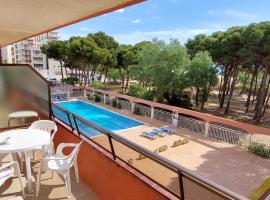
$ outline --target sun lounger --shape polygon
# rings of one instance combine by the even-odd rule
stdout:
[[[159,152],[162,152],[167,150],[168,148],[168,146],[166,145],[159,147]]]
[[[144,131],[142,135],[145,137],[149,138],[153,140],[157,138],[157,135],[153,133],[145,131]]]
[[[138,154],[140,155],[138,156],[137,160],[141,160],[145,158],[146,158],[146,156],[142,154]]]
[[[161,127],[161,130],[167,133],[171,134],[175,133],[175,130],[173,128],[169,127]]]
[[[166,133],[160,129],[153,129],[153,132],[157,134],[157,135],[162,137],[166,136]]]
[[[132,165],[133,163],[133,159],[131,158],[129,159],[128,159],[127,163],[128,161],[128,164]]]
[[[181,143],[184,144],[188,143],[189,141],[190,140],[186,138],[184,139],[183,139]]]
[[[172,147],[176,147],[181,145],[182,144],[182,140],[181,139],[174,141],[173,145],[172,146]]]

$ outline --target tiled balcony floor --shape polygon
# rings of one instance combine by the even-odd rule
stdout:
[[[66,188],[63,180],[60,176],[56,174],[52,180],[50,172],[43,173],[41,177],[41,185],[39,197],[37,198],[32,194],[26,193],[24,200],[32,200],[36,199],[41,200],[49,200],[47,199],[56,200],[62,200],[66,199],[73,200],[97,200],[99,199],[93,191],[81,180],[79,184],[77,184],[75,178],[74,171],[72,168],[71,172],[72,196],[71,198],[67,198],[66,192]],[[19,183],[18,178],[14,178],[8,180],[0,189],[0,200],[9,200],[17,196],[22,196],[21,189]],[[32,180],[34,181],[39,167],[39,162],[32,162],[32,173],[33,177]],[[6,162],[12,161],[11,156],[7,156],[4,160],[3,165]],[[26,192],[26,180],[23,174],[23,182]],[[35,191],[35,182],[32,183]],[[24,170],[22,173],[24,174]]]

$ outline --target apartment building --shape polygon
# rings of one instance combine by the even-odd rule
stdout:
[[[54,65],[54,67],[58,65],[59,65],[59,63],[45,57],[47,56],[41,53],[41,46],[44,44],[49,43],[47,42],[58,40],[58,32],[48,32],[50,33],[45,33],[13,44],[2,48],[2,62],[4,63],[19,64],[29,64],[33,67],[38,70],[47,71],[50,64]]]

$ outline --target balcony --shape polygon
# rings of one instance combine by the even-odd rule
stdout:
[[[245,200],[262,182],[270,174],[268,161],[257,157],[244,150],[252,142],[261,139],[258,135],[269,136],[269,129],[259,128],[254,126],[165,105],[91,88],[74,88],[66,90],[62,87],[57,88],[51,95],[49,85],[37,72],[27,65],[0,65],[0,103],[1,107],[0,120],[0,133],[8,129],[27,128],[35,119],[18,120],[12,121],[12,127],[7,127],[9,113],[18,110],[35,110],[42,119],[48,119],[57,121],[58,131],[54,140],[55,148],[61,143],[84,141],[78,157],[79,174],[81,182],[77,184],[72,173],[72,199],[172,199],[205,200],[234,199]],[[0,34],[0,45],[2,46],[42,32],[121,8],[142,1],[138,0],[131,1],[117,0],[109,3],[100,1],[82,1],[80,7],[77,8],[78,12],[74,13],[74,4],[60,2],[35,14],[36,21],[40,21],[50,13],[50,20],[43,22],[43,26],[38,26],[32,23],[25,24],[21,20],[31,22],[33,16],[29,15],[29,19],[16,14],[13,18],[18,26],[14,27],[6,26],[4,34]],[[143,126],[115,133],[85,119],[78,115],[51,102],[51,100],[58,101],[60,96],[61,100],[79,99],[125,116],[145,122]],[[33,193],[27,192],[25,173],[25,169],[22,169],[23,183],[26,194],[24,199],[67,199],[64,182],[60,176],[51,178],[50,171],[42,175],[40,198],[35,197]],[[139,135],[146,130],[150,131],[155,127],[172,124],[173,114],[176,110],[178,123],[175,133],[152,141]],[[21,196],[18,179],[13,177],[0,190],[0,199],[9,199],[15,196]],[[32,13],[33,8],[17,1],[17,5],[5,6],[17,14],[14,10],[23,10],[27,13]],[[43,155],[39,155],[37,159],[31,159],[33,182],[35,183],[38,167]],[[176,147],[172,147],[174,142],[186,138],[189,142]],[[11,161],[10,154],[3,159],[4,164]],[[135,107],[141,111],[139,116],[134,114]],[[168,146],[166,152],[159,149],[164,145]],[[95,96],[99,96],[100,102],[93,101]],[[55,11],[55,9],[61,11],[65,8],[65,14]],[[94,132],[99,134],[95,137],[90,134]],[[116,108],[112,107],[115,100]],[[45,2],[44,7],[49,6]],[[53,24],[57,20],[57,25]],[[65,153],[69,153],[68,149]]]
[[[63,180],[60,176],[56,174],[52,180],[50,172],[47,172],[42,175],[41,183],[42,187],[38,198],[36,198],[31,194],[26,194],[24,198],[25,200],[36,199],[46,200],[47,199],[66,199],[66,189],[65,184]],[[99,199],[96,194],[92,191],[90,187],[82,181],[77,185],[75,178],[74,173],[71,173],[71,177],[73,197],[68,198],[72,200],[79,199],[88,199],[97,200]],[[5,185],[0,188],[1,199],[11,199],[22,195],[21,189],[20,187],[18,178],[14,178],[8,180]],[[36,181],[36,176],[38,169],[39,162],[33,160],[32,167],[34,176],[31,178]],[[4,165],[12,161],[12,156],[6,156],[3,160]],[[27,181],[23,175],[23,183],[25,187]],[[41,155],[38,155],[37,159],[41,159]],[[23,169],[22,174],[26,173]]]

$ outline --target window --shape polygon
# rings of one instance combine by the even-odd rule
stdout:
[[[34,67],[39,68],[43,67],[43,64],[34,64]]]

